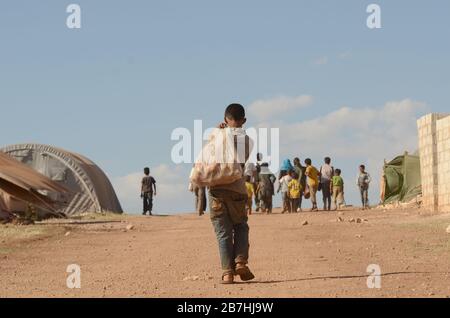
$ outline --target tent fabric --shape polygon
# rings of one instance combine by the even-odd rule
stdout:
[[[420,157],[405,153],[404,155],[400,156],[385,164],[383,168],[382,189],[382,200],[385,204],[397,202],[407,202],[413,199],[422,193],[420,163]]]
[[[106,212],[123,213],[122,208],[110,181],[102,170],[90,160],[81,155],[58,148],[46,145],[34,144],[20,144],[8,146],[0,150],[27,165],[34,170],[44,175],[69,189],[70,193],[63,193],[56,191],[48,191],[47,195],[55,201],[64,205],[58,211],[67,215],[74,215],[86,212]]]

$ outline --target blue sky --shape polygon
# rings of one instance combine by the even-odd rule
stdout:
[[[138,212],[140,204],[134,183],[139,181],[141,168],[148,165],[153,168],[162,187],[156,210],[162,213],[192,210],[191,195],[186,193],[188,166],[174,167],[169,154],[174,143],[169,138],[175,127],[193,128],[193,119],[202,119],[205,126],[212,126],[222,119],[225,105],[237,101],[249,107],[259,100],[267,107],[276,107],[277,98],[283,97],[288,100],[307,95],[313,97],[309,105],[293,105],[291,111],[278,112],[262,123],[256,119],[257,109],[249,114],[249,125],[263,125],[281,128],[282,157],[296,155],[303,158],[311,156],[316,163],[326,155],[332,156],[336,167],[342,168],[349,187],[346,194],[348,203],[357,203],[357,193],[353,186],[357,164],[366,162],[372,175],[377,175],[383,160],[415,146],[415,119],[428,111],[443,112],[448,110],[450,86],[450,43],[450,3],[446,1],[298,1],[81,1],[32,1],[9,0],[1,2],[0,19],[0,107],[2,114],[0,145],[31,141],[54,145],[84,154],[99,164],[111,178],[127,211]],[[371,30],[366,27],[366,7],[371,3],[380,4],[382,12],[382,29]],[[81,5],[82,28],[74,31],[66,27],[66,8],[71,2]],[[378,187],[374,184],[371,194],[372,202],[377,201]]]

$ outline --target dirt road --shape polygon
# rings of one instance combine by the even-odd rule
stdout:
[[[450,297],[450,236],[445,230],[450,223],[450,215],[427,217],[418,216],[417,211],[389,211],[371,210],[370,212],[346,211],[339,213],[314,213],[259,215],[250,216],[251,240],[251,253],[250,266],[257,277],[254,282],[226,286],[218,284],[221,273],[216,242],[209,216],[199,217],[194,215],[149,217],[133,216],[114,217],[118,222],[111,222],[90,224],[72,225],[65,224],[35,225],[24,232],[24,227],[0,226],[0,297],[36,297],[40,296],[79,297],[422,297]],[[68,264],[78,264],[81,269],[81,289],[69,289],[66,285]],[[367,267],[371,264],[379,265],[381,272],[381,288],[368,289],[367,284]],[[361,218],[362,223],[348,221],[352,219]],[[133,224],[135,229],[125,230],[128,224]],[[306,219],[309,225],[302,225]],[[19,235],[9,235],[8,231]]]

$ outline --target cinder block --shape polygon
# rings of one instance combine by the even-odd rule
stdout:
[[[429,114],[420,118],[417,122],[418,130],[419,152],[421,160],[421,174],[422,180],[423,202],[425,210],[433,212],[441,211],[445,207],[450,206],[450,181],[450,164],[450,116],[447,114]]]

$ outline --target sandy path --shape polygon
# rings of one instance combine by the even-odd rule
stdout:
[[[367,212],[347,211],[339,215],[345,222],[337,222],[338,213],[306,213],[287,215],[254,215],[250,216],[251,240],[251,255],[250,266],[258,278],[253,282],[224,286],[217,283],[221,274],[215,238],[208,216],[198,217],[193,215],[160,217],[127,216],[122,218],[123,222],[69,226],[70,235],[64,236],[68,229],[61,226],[50,237],[23,243],[3,241],[0,256],[0,297],[34,297],[38,296],[87,297],[346,297],[404,297],[427,296],[450,297],[450,235],[444,231],[450,222],[450,215],[423,218],[415,212],[393,211],[373,211]],[[73,263],[81,265],[81,289],[68,289],[66,285],[66,267]],[[378,264],[383,272],[381,289],[368,289],[366,268],[370,264]],[[359,217],[369,220],[361,224],[349,223],[349,219]],[[131,222],[135,227],[131,232],[124,229]],[[301,224],[306,220],[310,223],[305,226]]]

